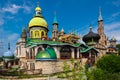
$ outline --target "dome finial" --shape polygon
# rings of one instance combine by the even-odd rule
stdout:
[[[92,30],[92,24],[90,24],[90,28],[89,26],[90,29],[90,33]]]
[[[41,11],[41,9],[39,5],[41,4],[38,2],[37,3],[37,8],[36,6],[35,11]]]
[[[64,32],[64,30],[62,26],[61,32]]]
[[[101,7],[99,7],[99,14],[98,21],[104,20],[102,18],[101,10]]]

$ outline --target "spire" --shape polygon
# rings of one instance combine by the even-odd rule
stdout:
[[[90,23],[90,27],[88,28],[90,28],[90,32],[92,32],[92,25]]]
[[[8,40],[8,50],[10,50],[10,40]]]
[[[27,35],[25,27],[23,27],[22,30],[21,38],[27,38]]]
[[[64,29],[62,27],[61,32],[64,32]]]
[[[26,31],[25,30],[25,27],[22,27],[22,32]]]
[[[56,24],[58,25],[57,17],[56,16],[56,12],[54,12],[54,14],[53,25]]]
[[[99,7],[99,14],[98,21],[102,21],[103,19],[102,18],[101,11],[101,7]]]

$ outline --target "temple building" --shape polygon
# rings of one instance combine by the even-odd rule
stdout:
[[[101,9],[99,9],[98,25],[98,30],[97,28],[98,33],[94,33],[92,30],[92,25],[90,25],[90,29],[89,33],[83,36],[83,40],[86,44],[86,45],[94,47],[96,50],[97,48],[97,52],[98,50],[100,54],[99,53],[99,57],[101,57],[106,54],[118,54],[118,51],[116,47],[116,39],[114,37],[110,40],[108,40],[104,31],[103,19],[101,13]]]
[[[71,64],[70,60],[73,58],[76,61],[82,62],[81,63],[83,66],[89,58],[92,62],[92,64],[94,64],[99,54],[99,52],[93,47],[88,46],[80,43],[79,40],[81,37],[78,35],[74,33],[68,33],[70,34],[65,33],[63,27],[61,31],[59,31],[59,24],[57,20],[56,14],[54,15],[53,24],[52,22],[53,27],[52,32],[52,38],[49,38],[48,35],[49,28],[47,22],[42,15],[42,10],[38,5],[35,9],[35,14],[33,18],[30,21],[28,25],[28,29],[27,31],[24,27],[22,30],[22,31],[21,35],[16,44],[16,57],[19,58],[19,65],[21,69],[24,69],[30,71],[32,70],[33,73],[50,74],[63,71],[62,66],[63,68],[63,62],[65,61],[70,64]]]

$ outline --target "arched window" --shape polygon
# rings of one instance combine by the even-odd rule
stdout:
[[[42,48],[40,46],[37,51],[38,54],[40,51],[42,51]]]
[[[39,31],[35,31],[35,37],[37,37],[38,39],[39,35]]]
[[[44,32],[42,30],[41,35],[41,37],[44,37]]]
[[[61,48],[60,53],[60,58],[63,59],[71,59],[71,52],[72,52],[69,46],[65,46]]]

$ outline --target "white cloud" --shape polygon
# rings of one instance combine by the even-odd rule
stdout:
[[[120,14],[120,12],[117,12],[112,14],[111,13],[110,18],[109,16],[106,20],[106,22],[112,22],[119,18]]]
[[[18,39],[19,35],[20,34],[14,33],[12,33],[12,34],[8,36],[8,39],[11,41],[16,41]]]
[[[105,29],[107,32],[110,31],[117,29],[120,27],[120,22],[112,22],[114,23],[105,24]]]
[[[22,7],[15,4],[9,5],[8,3],[8,6],[3,8],[2,7],[2,11],[7,12],[9,12],[13,14],[17,13],[18,11],[18,10]]]
[[[11,4],[7,4],[7,6],[2,8],[2,11],[5,12],[9,12],[13,14],[15,14],[21,9],[23,9],[25,11],[30,12],[31,7],[26,5],[21,5]]]
[[[120,5],[120,0],[116,0],[112,2],[114,6],[115,5],[117,7],[119,7]]]

